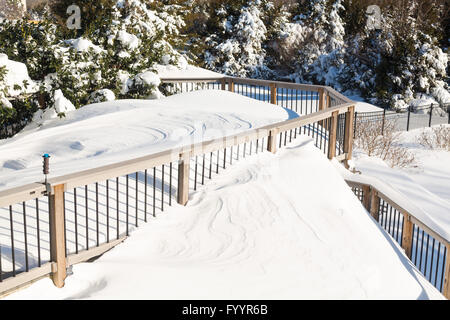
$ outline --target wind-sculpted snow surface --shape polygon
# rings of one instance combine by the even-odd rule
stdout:
[[[15,137],[0,142],[0,188],[4,189],[13,186],[43,180],[41,165],[43,153],[51,154],[50,167],[51,176],[55,176],[143,156],[196,142],[217,138],[285,120],[294,115],[282,108],[225,91],[216,90],[204,91],[185,93],[158,100],[122,100],[89,105],[67,114],[65,119],[55,119],[47,121],[40,127],[33,123]]]
[[[75,266],[63,289],[56,289],[48,278],[40,281],[8,298],[16,299],[28,298],[39,299],[55,298],[92,299],[332,299],[417,299],[442,298],[435,288],[424,279],[408,260],[401,249],[368,214],[341,177],[337,169],[313,145],[312,140],[301,138],[276,154],[265,153],[242,159],[191,194],[187,207],[174,206],[132,233],[130,238],[92,263],[85,263]]]

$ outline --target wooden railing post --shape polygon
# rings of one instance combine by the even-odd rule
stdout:
[[[229,84],[229,88],[228,88],[230,92],[234,92],[234,83],[233,79],[229,79],[228,86]]]
[[[362,186],[363,194],[363,205],[366,209],[366,210],[370,212],[371,194],[371,189],[369,185],[364,185]]]
[[[403,213],[404,219],[403,223],[402,238],[402,247],[405,251],[406,254],[409,259],[411,259],[412,251],[412,247],[413,223],[411,222],[410,215],[405,213]]]
[[[334,111],[332,114],[331,122],[331,126],[329,136],[329,152],[328,157],[330,160],[334,158],[336,154],[336,145],[337,131],[338,119],[339,111]]]
[[[278,132],[277,128],[269,131],[268,144],[267,150],[272,153],[276,153],[277,148],[276,145],[276,139]]]
[[[379,221],[379,213],[380,199],[375,189],[372,189],[371,194],[370,213],[373,218],[377,221]]]
[[[178,185],[177,202],[182,205],[186,205],[188,201],[189,193],[189,169],[190,171],[189,165],[190,159],[186,154],[182,154],[181,156],[180,154],[180,160],[178,166]]]
[[[318,90],[319,98],[319,102],[318,111],[325,110],[327,107],[326,103],[327,101],[326,96],[326,92],[324,88],[319,88]],[[319,121],[319,125],[323,127],[324,125],[324,120],[320,120],[322,121]]]
[[[450,299],[450,244],[448,241],[446,244],[446,257],[444,281],[443,290],[443,295],[448,299]]]
[[[221,90],[225,90],[226,88],[226,79],[224,78],[222,79],[221,80]]]
[[[351,160],[352,156],[353,141],[353,137],[354,129],[353,131],[354,122],[354,118],[355,106],[350,106],[346,114],[345,121],[345,130],[344,151],[345,155],[346,153],[345,165],[348,169],[349,166],[348,161]]]
[[[53,189],[55,190],[49,196],[49,206],[50,228],[50,247],[51,261],[55,264],[53,264],[51,277],[55,286],[59,288],[63,287],[66,276],[65,234],[64,211],[64,184],[60,185],[56,185]]]
[[[318,89],[319,97],[319,111],[323,110],[327,108],[326,103],[327,101],[325,92],[324,88],[320,88]]]
[[[277,104],[277,89],[276,84],[272,84],[271,82],[270,87],[270,103],[273,104]]]

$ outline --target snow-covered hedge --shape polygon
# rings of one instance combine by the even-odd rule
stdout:
[[[5,82],[4,70],[0,68],[0,99],[2,106],[11,108],[18,118],[25,118],[7,99],[27,92],[33,83],[33,95],[29,96],[30,103],[43,109],[33,119],[43,119],[52,118],[56,115],[63,116],[70,108],[61,107],[61,100],[66,99],[74,108],[79,108],[89,103],[121,98],[157,98],[162,96],[158,91],[159,79],[153,72],[157,64],[176,64],[184,58],[175,51],[169,41],[177,32],[184,22],[176,15],[174,5],[150,3],[142,0],[100,0],[95,2],[83,0],[66,1],[62,0],[54,3],[52,8],[45,8],[31,21],[26,18],[19,20],[0,20],[0,58],[27,68],[30,77],[27,82],[21,81],[20,86],[8,86]],[[82,9],[83,26],[82,30],[69,30],[61,19],[68,15],[62,9],[73,3],[79,5]],[[22,70],[14,67],[16,74],[23,74]],[[2,113],[2,120],[7,119]]]

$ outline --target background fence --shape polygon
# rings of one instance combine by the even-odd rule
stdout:
[[[429,127],[442,124],[450,124],[450,104],[438,105],[437,103],[424,106],[416,107],[410,107],[406,110],[402,112],[389,111],[387,110],[372,112],[355,112],[355,132],[359,123],[368,122],[377,122],[394,121],[395,129],[398,131],[407,131],[415,129]]]

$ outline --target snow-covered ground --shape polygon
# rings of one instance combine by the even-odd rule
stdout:
[[[402,132],[400,139],[401,144],[406,147],[414,154],[416,162],[415,167],[409,168],[390,168],[385,162],[378,158],[368,156],[361,152],[354,152],[354,160],[356,169],[367,175],[379,178],[403,194],[412,204],[426,212],[432,224],[438,225],[445,230],[446,234],[450,235],[450,168],[448,164],[450,163],[450,152],[443,150],[430,150],[420,145],[417,140],[422,131],[432,129],[426,128],[424,129],[418,129],[407,132]]]
[[[296,115],[281,108],[225,91],[210,91],[206,90],[181,94],[158,100],[123,100],[89,105],[67,114],[66,119],[51,119],[38,128],[33,122],[23,131],[12,138],[0,141],[0,189],[43,180],[41,156],[45,153],[51,154],[50,167],[51,177],[78,171],[150,154],[195,142],[221,137],[285,120]]]
[[[63,289],[56,289],[49,279],[44,279],[6,298],[9,299],[249,299],[368,299],[441,299],[442,295],[418,273],[398,246],[367,213],[335,168],[307,137],[302,137],[275,155],[266,152],[240,161],[191,194],[188,207],[174,206],[132,233],[131,237],[93,263],[84,263],[75,266]]]
[[[374,105],[364,101],[364,99],[359,96],[355,95],[348,95],[347,97],[352,100],[356,102],[355,111],[358,112],[372,112],[383,111],[383,109]]]

